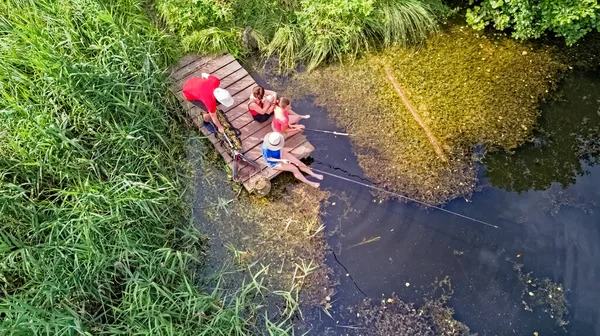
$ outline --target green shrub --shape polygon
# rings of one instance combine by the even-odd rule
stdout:
[[[156,7],[160,15],[171,31],[175,33],[181,40],[186,51],[197,51],[209,54],[220,54],[227,52],[237,55],[241,52],[240,35],[240,29],[234,29],[232,23],[234,15],[232,8],[229,2],[216,0],[156,0]]]
[[[543,34],[550,32],[565,38],[566,45],[572,45],[585,35],[594,30],[600,31],[600,3],[596,0],[537,0],[533,1],[525,0],[480,0],[476,1],[470,0],[471,7],[467,12],[467,22],[476,29],[482,29],[491,24],[495,29],[502,30],[512,29],[512,37],[519,39],[539,38]]]
[[[244,333],[243,306],[232,310],[215,294],[205,294],[195,286],[196,281],[189,271],[199,256],[201,236],[187,221],[189,214],[182,199],[184,184],[178,172],[184,153],[180,134],[170,112],[177,102],[168,92],[165,69],[177,52],[168,38],[150,25],[139,2],[132,0],[97,1],[93,0],[5,0],[0,6],[0,210],[0,334],[5,335],[150,335],[238,335]]]

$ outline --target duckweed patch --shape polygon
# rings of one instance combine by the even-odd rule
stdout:
[[[365,300],[360,306],[348,308],[351,326],[346,326],[350,335],[383,336],[391,335],[402,336],[412,336],[416,335],[429,336],[460,336],[473,335],[465,324],[454,319],[454,311],[445,305],[452,295],[451,281],[447,278],[438,283],[434,292],[431,297],[427,298],[422,306],[418,308],[415,304],[403,302],[394,294],[388,298],[384,298],[378,303],[370,299]]]
[[[473,190],[477,181],[472,149],[479,145],[487,149],[501,149],[510,151],[529,139],[539,117],[538,102],[544,99],[554,87],[561,73],[567,70],[564,59],[554,55],[551,48],[540,48],[531,44],[515,42],[502,34],[485,34],[455,24],[448,26],[439,34],[429,39],[426,47],[419,49],[391,48],[345,65],[327,67],[297,76],[292,84],[292,91],[317,94],[316,103],[325,106],[340,128],[358,135],[352,139],[359,162],[368,177],[384,187],[427,202],[438,204],[460,196],[468,197]],[[435,152],[426,134],[406,107],[386,76],[386,68],[393,75],[410,103],[438,141],[449,161],[444,162]]]
[[[523,273],[523,264],[514,263],[513,267],[520,281],[524,286],[522,297],[522,303],[525,310],[532,311],[536,307],[542,307],[559,326],[564,327],[570,322],[565,318],[569,314],[568,306],[568,302],[566,298],[566,292],[563,285],[554,282],[548,278],[541,279],[533,277],[533,272]]]
[[[493,185],[510,191],[521,192],[529,190],[549,190],[553,199],[551,204],[564,203],[564,198],[551,191],[555,182],[563,188],[575,183],[578,177],[584,175],[587,170],[586,166],[592,166],[600,162],[600,83],[600,73],[589,73],[573,72],[567,76],[556,93],[557,99],[550,104],[543,107],[544,115],[540,120],[539,127],[535,132],[533,141],[518,149],[514,156],[500,152],[487,155],[483,161],[486,167],[485,176]],[[560,206],[551,208],[553,215]]]

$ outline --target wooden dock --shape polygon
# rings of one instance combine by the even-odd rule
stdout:
[[[229,91],[235,101],[231,107],[218,106],[225,114],[230,123],[241,131],[240,139],[243,147],[241,151],[249,158],[256,161],[260,165],[261,171],[251,165],[247,165],[238,171],[238,175],[245,188],[250,192],[254,192],[256,182],[260,180],[261,176],[268,181],[282,172],[267,167],[262,157],[261,146],[265,135],[272,131],[271,126],[272,116],[268,121],[261,123],[255,122],[248,111],[247,106],[252,89],[256,85],[255,81],[243,67],[230,55],[226,55],[218,57],[204,57],[196,55],[185,55],[171,72],[172,89],[198,128],[213,144],[218,152],[228,164],[232,167],[232,151],[227,144],[222,142],[202,126],[202,114],[199,109],[185,99],[181,91],[184,84],[191,77],[201,77],[201,73],[207,73],[215,76],[221,80],[221,87]],[[314,147],[308,142],[302,132],[291,136],[286,136],[284,149],[300,159],[306,158],[314,151]]]

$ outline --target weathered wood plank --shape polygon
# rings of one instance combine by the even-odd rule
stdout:
[[[242,68],[238,62],[233,62],[211,74],[212,75],[220,79],[220,87],[225,88],[230,85],[234,83],[248,74],[246,70]],[[180,92],[184,86],[185,82],[194,77],[200,78],[203,72],[207,72],[202,68],[192,73],[189,74],[173,84],[173,92]]]
[[[208,57],[203,57],[196,60],[181,68],[176,71],[171,75],[171,79],[175,82],[177,82],[195,72],[202,67],[214,58]]]
[[[209,73],[210,74],[218,78],[223,82],[223,79],[232,74],[241,70],[244,72],[246,72],[237,61],[234,61],[219,69],[213,72]]]
[[[231,91],[233,86],[233,89],[235,89],[234,84],[238,83],[239,81],[244,80],[248,81],[248,79],[251,79],[253,83],[254,82],[254,78],[253,80],[244,69],[242,69],[237,71],[229,76],[221,80],[221,87],[228,90],[233,97],[234,93],[234,92]],[[237,89],[236,93],[239,91]]]
[[[234,57],[229,54],[228,54],[212,60],[204,64],[201,68],[202,72],[204,72],[210,74],[227,65],[232,62],[237,62]]]
[[[254,80],[251,76],[247,75],[239,79],[234,83],[226,87],[226,88],[232,96],[236,95],[241,92],[245,89],[256,84]],[[245,101],[249,99],[249,94],[244,97],[243,101]],[[239,97],[237,98],[241,98],[243,97]]]
[[[249,124],[255,122],[252,116],[248,113],[244,113],[239,117],[233,120],[230,120],[230,124],[231,123],[233,127],[240,129],[240,130],[245,127]]]
[[[241,130],[240,138],[249,142],[252,142],[255,134],[258,134],[259,137],[262,130],[263,136],[267,133],[272,131],[271,122],[267,122],[261,123],[256,122],[249,124]],[[272,120],[271,118],[268,120]]]
[[[196,54],[189,54],[187,55],[186,55],[180,59],[177,65],[171,68],[171,75],[175,73],[178,70],[201,58],[202,57]]]

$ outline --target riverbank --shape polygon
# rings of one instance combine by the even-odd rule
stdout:
[[[264,289],[255,302],[261,306],[255,314],[267,314],[271,320],[290,328],[293,319],[295,328],[302,328],[302,311],[316,308],[328,310],[335,291],[336,277],[325,261],[328,248],[324,224],[321,219],[322,207],[327,205],[328,193],[296,182],[291,176],[282,176],[273,180],[272,189],[267,198],[249,195],[241,190],[241,186],[232,184],[228,175],[228,169],[212,150],[212,146],[192,137],[187,147],[189,155],[188,160],[193,167],[192,173],[194,187],[191,191],[189,202],[193,204],[194,221],[199,230],[206,233],[210,239],[203,267],[198,270],[203,277],[225,272],[222,284],[234,291],[243,283],[257,280]]]
[[[512,150],[530,139],[540,114],[537,104],[550,96],[564,72],[568,70],[575,57],[566,57],[555,46],[516,42],[502,34],[485,34],[455,23],[444,26],[439,34],[432,36],[425,47],[413,49],[399,48],[386,49],[350,63],[325,67],[296,76],[289,91],[292,95],[326,93],[317,95],[316,102],[326,107],[338,126],[355,135],[353,145],[361,166],[368,177],[379,185],[413,198],[439,205],[457,197],[469,197],[477,183],[474,148],[482,147],[486,150]],[[593,57],[586,65],[596,61]]]

